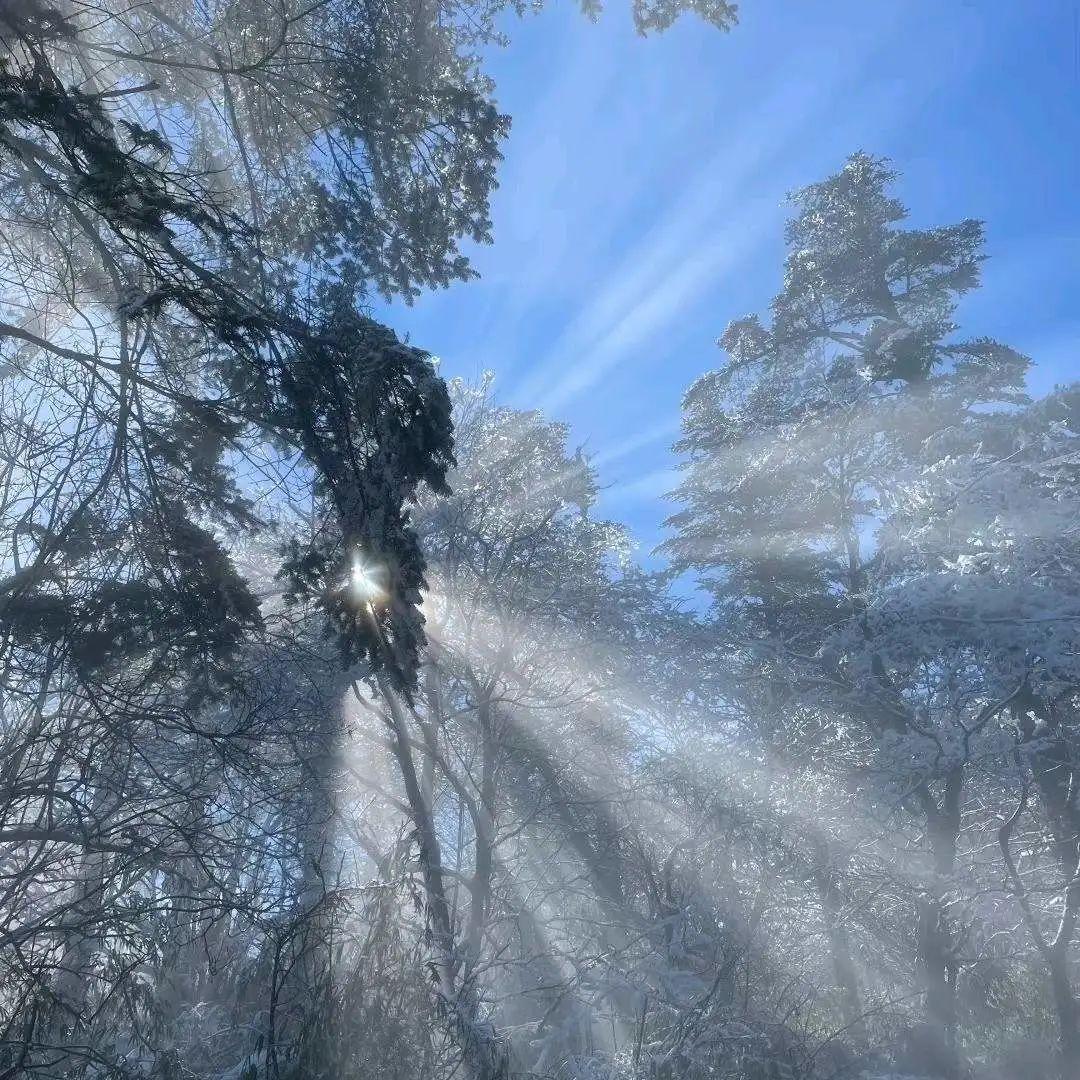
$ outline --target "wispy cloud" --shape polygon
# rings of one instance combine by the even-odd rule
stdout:
[[[511,400],[555,411],[594,388],[608,372],[636,353],[662,343],[665,330],[740,267],[753,261],[756,250],[769,238],[783,216],[778,205],[787,186],[776,165],[795,145],[823,127],[866,61],[865,56],[810,82],[782,79],[772,83],[777,88],[741,115],[734,128],[723,131],[717,151],[702,157],[680,186],[643,170],[630,183],[607,169],[608,186],[604,189],[573,193],[576,212],[589,210],[587,233],[598,229],[607,236],[633,225],[640,238],[615,253],[606,252],[593,268],[598,288],[581,291],[587,302],[564,327],[549,350],[516,385]],[[670,194],[650,222],[639,197],[626,196],[636,186]],[[534,268],[525,273],[526,292],[518,294],[513,310],[542,298],[528,295],[542,271]],[[555,257],[565,263],[567,253],[558,243],[539,257],[542,264]],[[582,251],[571,251],[580,278]],[[866,102],[881,115],[881,101]],[[618,191],[619,202],[611,206],[611,192]]]
[[[772,216],[768,211],[740,215],[740,224],[718,235],[714,230],[707,247],[687,250],[678,248],[675,240],[683,228],[665,229],[652,243],[632,256],[628,268],[590,314],[570,335],[559,351],[542,364],[537,376],[523,389],[527,399],[540,400],[542,409],[552,413],[574,398],[593,388],[623,357],[657,340],[665,328],[723,274],[735,267],[761,239],[764,223]],[[567,372],[551,386],[552,373]]]
[[[680,472],[672,467],[654,470],[627,482],[617,483],[604,490],[603,501],[608,507],[643,500],[653,500],[661,498],[676,488],[681,478]]]
[[[668,417],[645,429],[627,438],[589,455],[590,462],[596,468],[603,468],[645,449],[653,447],[658,443],[667,443],[674,439],[680,428],[680,422],[677,416]]]

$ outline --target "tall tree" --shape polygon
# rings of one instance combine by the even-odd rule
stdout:
[[[280,493],[330,509],[320,531],[299,527],[278,567],[297,600],[313,600],[334,627],[344,661],[378,667],[399,690],[413,686],[423,637],[419,604],[424,565],[407,507],[423,485],[441,491],[452,456],[449,398],[428,357],[364,314],[371,295],[411,297],[471,274],[459,243],[489,238],[488,201],[507,124],[476,58],[503,6],[249,0],[194,5],[166,0],[143,5],[0,0],[0,470],[0,683],[4,693],[1,845],[12,866],[4,943],[17,952],[12,1069],[50,1068],[50,1046],[100,1066],[126,1052],[87,1037],[95,1011],[123,983],[112,978],[139,950],[111,950],[117,941],[147,942],[131,906],[168,909],[188,887],[235,895],[210,856],[247,843],[214,817],[227,806],[254,833],[260,827],[237,778],[262,769],[251,726],[235,723],[228,708],[250,692],[250,655],[282,630],[231,555],[236,537],[269,526]],[[360,616],[341,594],[358,551],[381,564],[387,598],[373,619]],[[235,880],[294,881],[266,852],[257,851]],[[634,10],[642,31],[667,25],[680,7],[640,2]],[[173,943],[206,920],[174,910],[163,933]],[[693,7],[725,27],[735,11],[718,0]],[[218,770],[191,766],[209,748],[229,763]]]
[[[670,521],[676,534],[665,546],[679,569],[697,571],[714,600],[715,619],[733,653],[764,683],[781,689],[780,698],[817,710],[817,739],[829,742],[854,729],[874,750],[857,765],[865,779],[877,773],[879,806],[895,805],[918,823],[917,968],[925,1014],[912,1051],[925,1068],[947,1077],[959,1076],[957,996],[963,927],[955,893],[968,768],[977,742],[1012,703],[1016,681],[985,665],[987,642],[953,630],[944,618],[932,626],[890,613],[892,598],[903,597],[913,570],[896,540],[898,523],[910,509],[911,478],[945,466],[956,456],[1001,446],[1001,413],[1024,406],[1025,358],[988,339],[960,340],[953,318],[957,300],[978,283],[982,229],[975,220],[933,229],[903,228],[906,211],[889,191],[895,175],[884,161],[857,153],[840,173],[793,196],[797,214],[788,225],[784,287],[773,302],[768,326],[754,316],[731,323],[720,342],[731,360],[693,385],[685,399],[683,509]]]

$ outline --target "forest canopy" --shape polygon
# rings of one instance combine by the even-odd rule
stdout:
[[[101,3],[0,2],[0,1079],[235,1080],[963,1080],[1080,1075],[1080,383],[1031,394],[1031,359],[960,318],[986,260],[982,221],[918,225],[905,206],[901,164],[860,150],[790,198],[779,289],[766,312],[729,321],[715,365],[686,388],[661,562],[641,558],[632,530],[601,511],[601,469],[556,416],[501,400],[493,378],[455,379],[375,312],[477,276],[464,252],[492,240],[491,202],[509,124],[484,65],[529,5],[341,0]],[[712,32],[736,27],[737,7],[722,0],[634,0],[637,32],[667,31],[684,13]]]

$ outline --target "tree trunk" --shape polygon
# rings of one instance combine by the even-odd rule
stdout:
[[[843,921],[843,910],[845,899],[837,883],[828,842],[820,837],[815,843],[817,858],[814,879],[822,907],[822,913],[829,945],[834,979],[840,994],[841,1015],[849,1038],[860,1045],[866,1042],[866,1031],[862,1016],[861,991],[846,926]]]
[[[474,868],[472,879],[470,911],[465,937],[467,964],[471,971],[479,959],[483,932],[490,906],[494,854],[496,789],[495,774],[497,759],[497,748],[494,715],[489,701],[483,699],[477,703],[481,745],[481,772],[478,810],[482,820],[476,822]]]
[[[1051,987],[1058,1021],[1060,1046],[1062,1080],[1073,1080],[1080,1075],[1080,1021],[1076,999],[1072,989],[1068,968],[1068,950],[1055,944],[1050,953],[1049,963]]]
[[[1077,876],[1078,868],[1077,837],[1080,825],[1072,820],[1077,817],[1075,805],[1069,802],[1054,816],[1054,829],[1060,864],[1067,881],[1061,917],[1047,957],[1052,991],[1059,1028],[1059,1047],[1062,1060],[1062,1076],[1068,1080],[1080,1076],[1080,1021],[1078,1005],[1069,974],[1069,953],[1074,940],[1077,918],[1080,913],[1080,880]],[[1047,797],[1046,785],[1040,782],[1044,803],[1050,806],[1052,812],[1056,809]]]
[[[396,692],[385,677],[379,675],[378,685],[388,709],[393,752],[398,764],[420,849],[420,863],[433,945],[439,1004],[462,1051],[463,1061],[470,1080],[504,1080],[507,1069],[506,1048],[493,1029],[482,1021],[474,988],[460,983],[458,976],[461,965],[456,948],[456,937],[445,888],[440,847],[431,811],[424,797],[412,752],[405,711]]]
[[[1034,712],[1045,722],[1039,741],[1030,747],[1032,772],[1054,841],[1053,846],[1065,883],[1062,911],[1057,930],[1045,953],[1059,1029],[1059,1046],[1064,1080],[1080,1077],[1080,1010],[1070,979],[1068,957],[1074,939],[1080,907],[1080,810],[1077,803],[1077,771],[1071,748],[1062,733],[1060,713],[1053,705],[1045,706],[1032,697],[1025,703],[1028,707],[1018,719],[1027,742],[1035,733],[1030,712]]]
[[[933,1073],[947,1080],[955,1080],[960,1070],[956,1035],[957,1021],[956,986],[958,968],[955,933],[950,925],[947,911],[946,892],[955,867],[956,846],[960,828],[960,802],[965,774],[961,767],[954,767],[946,774],[942,799],[939,806],[926,785],[922,790],[932,857],[932,878],[919,902],[918,917],[917,959],[924,995],[924,1036],[920,1048],[923,1064]]]

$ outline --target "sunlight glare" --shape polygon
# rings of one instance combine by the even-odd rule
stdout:
[[[378,573],[378,568],[366,564],[358,554],[353,554],[352,562],[348,584],[356,597],[367,603],[373,603],[384,598],[385,594],[377,579]]]

